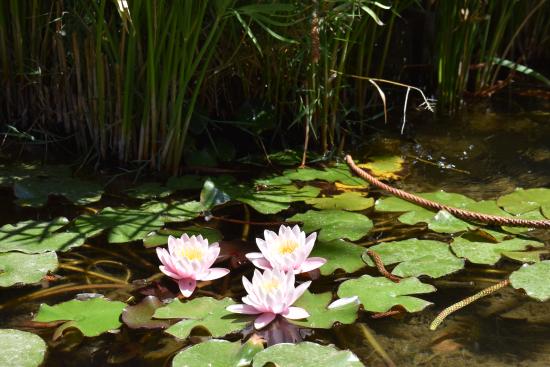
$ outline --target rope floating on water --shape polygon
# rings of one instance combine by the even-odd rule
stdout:
[[[387,271],[380,257],[377,253],[372,250],[367,250],[367,254],[372,258],[379,272],[386,278],[392,281],[392,282],[399,283],[401,279]]]
[[[356,165],[350,155],[346,155],[345,160],[351,170],[360,177],[371,184],[393,195],[402,199],[432,210],[444,210],[458,218],[476,222],[495,225],[550,229],[550,220],[532,220],[491,215],[474,212],[445,205],[429,200],[393,187],[382,182],[367,172]]]

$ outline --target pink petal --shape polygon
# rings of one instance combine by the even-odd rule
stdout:
[[[191,296],[196,287],[196,279],[187,278],[185,279],[178,280],[178,284],[180,291],[181,292],[183,296],[187,298]]]
[[[323,258],[319,257],[312,257],[305,260],[298,269],[294,270],[296,274],[308,272],[315,269],[319,268],[326,263],[327,260]]]
[[[282,316],[289,319],[303,319],[309,317],[310,315],[305,309],[298,307],[289,307],[286,311],[282,313]]]
[[[159,268],[161,271],[161,272],[170,277],[176,280],[180,279],[182,277],[177,274],[170,269],[165,266],[160,265]]]
[[[245,255],[250,262],[255,266],[261,269],[271,269],[271,265],[267,259],[262,255],[262,253],[255,252],[253,253],[249,253]]]
[[[254,327],[258,330],[263,328],[266,326],[275,319],[276,315],[276,314],[268,312],[264,313],[262,313],[254,322]]]
[[[200,279],[197,280],[202,280],[206,281],[207,280],[212,280],[220,278],[228,274],[230,270],[223,268],[212,268],[208,270],[205,275],[201,275]]]
[[[345,306],[346,305],[353,303],[358,304],[360,303],[358,296],[351,296],[353,297],[348,297],[339,299],[333,302],[326,307],[329,309],[333,309]]]
[[[311,281],[308,281],[301,284],[294,290],[294,294],[289,304],[293,304],[296,300],[300,298],[305,291],[309,286],[311,283]]]
[[[236,305],[231,305],[226,308],[227,311],[235,313],[244,314],[259,314],[263,312],[259,311],[255,308],[249,305],[243,304],[234,304]]]

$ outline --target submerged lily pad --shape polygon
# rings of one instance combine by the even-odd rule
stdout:
[[[526,250],[531,247],[536,248],[544,247],[544,243],[541,242],[516,238],[497,243],[493,243],[476,241],[471,241],[465,238],[460,237],[454,239],[451,245],[453,252],[458,256],[468,259],[472,263],[492,265],[498,262],[503,254],[505,257],[507,253],[512,252],[514,257],[517,257],[517,252]]]
[[[164,320],[152,320],[152,317],[156,309],[160,308],[164,305],[157,297],[151,296],[147,296],[142,301],[135,305],[125,307],[122,313],[122,319],[126,325],[133,329],[142,328],[152,329],[157,328],[165,328],[170,325],[168,321]]]
[[[387,242],[370,247],[369,250],[375,251],[380,257],[385,265],[399,264],[393,269],[392,274],[403,277],[426,275],[436,278],[458,271],[464,267],[464,260],[458,258],[452,254],[447,243],[430,240],[419,240],[414,238],[399,241]],[[363,257],[366,263],[370,266],[376,266],[370,257],[366,253]]]
[[[239,341],[235,342],[231,342],[224,340],[213,339],[190,347],[183,350],[176,355],[172,363],[172,367],[204,367],[207,360],[210,367],[229,367],[250,366],[255,355],[263,349],[262,341],[252,338],[243,344]]]
[[[524,289],[527,295],[540,301],[547,301],[550,297],[550,282],[548,281],[550,277],[550,260],[546,260],[530,265],[525,265],[510,275],[510,281],[512,286],[517,289]]]
[[[538,210],[542,207],[550,205],[550,189],[546,188],[540,188],[524,189],[518,188],[512,193],[502,196],[497,200],[497,204],[502,207],[508,212],[515,214],[523,214],[534,210]]]
[[[50,306],[43,303],[33,321],[41,322],[68,321],[61,325],[59,329],[56,333],[60,333],[67,328],[72,327],[79,329],[84,336],[92,337],[97,336],[109,330],[117,329],[121,324],[119,318],[126,304],[118,301],[111,301],[101,297],[81,301],[76,299]]]
[[[374,205],[374,199],[370,197],[366,197],[364,193],[354,191],[350,192],[345,192],[341,194],[330,197],[324,197],[307,199],[306,203],[313,205],[316,209],[330,209],[337,210],[358,211],[368,209]]]
[[[364,252],[364,248],[349,242],[340,239],[329,241],[317,241],[310,256],[326,258],[327,262],[320,268],[321,275],[329,275],[338,269],[342,269],[347,273],[352,273],[364,267],[365,265],[361,257],[362,253]]]
[[[336,308],[328,309],[327,307],[331,302],[333,293],[329,292],[318,294],[314,294],[307,291],[295,302],[293,306],[304,308],[310,315],[307,319],[297,320],[289,320],[290,322],[299,326],[310,328],[317,328],[330,329],[335,323],[350,324],[354,322],[357,318],[357,313],[359,308],[359,304],[354,302]]]
[[[92,215],[83,215],[77,218],[70,227],[69,230],[80,234],[86,237],[92,237],[108,229],[109,231],[107,238],[109,243],[124,243],[143,239],[150,233],[162,227],[164,223],[157,214],[145,212],[141,210],[122,208],[114,208],[106,207],[96,214]]]
[[[0,329],[0,338],[2,345],[2,353],[0,353],[0,366],[7,367],[36,367],[41,366],[46,353],[47,346],[43,339],[37,335],[32,333],[13,329]]]
[[[399,179],[401,177],[396,173],[403,169],[404,161],[402,157],[398,156],[374,156],[369,158],[370,162],[358,165],[359,167],[368,169],[376,176],[380,179],[393,180]]]
[[[84,237],[78,233],[70,232],[54,232],[69,223],[68,218],[60,217],[49,222],[35,221],[30,220],[17,223],[15,225],[7,224],[0,228],[0,252],[17,251],[28,253],[40,253],[48,251],[66,251],[74,247],[84,244]]]
[[[377,312],[384,312],[388,311],[393,307],[399,305],[403,307],[409,312],[419,312],[432,303],[409,295],[414,294],[430,293],[437,290],[431,285],[422,283],[416,278],[410,278],[402,279],[399,283],[395,283],[384,277],[372,277],[368,275],[364,275],[359,278],[345,281],[338,288],[338,296],[342,298],[347,297],[358,296],[366,311]]]
[[[209,243],[219,242],[223,237],[219,230],[209,227],[200,226],[196,225],[183,228],[180,230],[166,229],[162,229],[152,233],[144,238],[144,246],[148,248],[167,244],[169,235],[179,238],[185,233],[189,236],[197,235],[201,235],[209,241]]]
[[[209,297],[200,297],[184,302],[177,300],[173,301],[164,307],[160,308],[155,311],[154,318],[165,319],[183,319],[166,330],[166,332],[180,339],[186,339],[194,328],[198,327],[207,330],[214,337],[222,337],[230,333],[242,330],[253,318],[240,316],[225,309],[230,305],[236,304],[230,298],[226,298],[219,300]]]
[[[331,241],[337,239],[346,238],[350,240],[358,240],[366,235],[373,226],[373,222],[367,217],[361,214],[338,210],[329,210],[317,211],[311,210],[304,213],[299,213],[287,219],[288,221],[299,222],[303,222],[303,231],[310,232],[320,230],[318,237],[319,241]]]
[[[342,351],[330,346],[325,346],[309,342],[304,342],[296,344],[282,343],[270,347],[256,354],[253,360],[253,367],[264,367],[267,363],[271,363],[277,366],[286,367],[360,367],[364,366],[359,360],[356,355],[349,351]]]
[[[55,252],[48,252],[37,254],[28,254],[16,252],[9,252],[7,253],[0,253],[0,287],[7,287],[15,285],[31,284],[39,282],[48,272],[52,272],[57,268],[58,264],[57,256]]]
[[[142,199],[163,198],[170,195],[175,191],[157,182],[148,182],[140,185],[134,188],[127,190],[126,193],[131,197],[138,199]]]

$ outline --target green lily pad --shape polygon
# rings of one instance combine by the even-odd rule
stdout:
[[[157,182],[147,182],[149,183],[144,183],[134,188],[127,190],[126,193],[131,197],[138,199],[142,199],[163,198],[170,195],[175,191]]]
[[[0,227],[0,252],[17,251],[28,253],[40,253],[50,251],[66,251],[74,247],[81,246],[84,242],[84,237],[78,233],[70,232],[54,232],[69,223],[68,218],[60,217],[49,222],[33,221],[32,220],[20,222],[14,225],[8,224]]]
[[[202,189],[205,179],[204,177],[196,175],[187,175],[183,176],[173,176],[169,178],[165,186],[170,189],[175,191],[180,190],[193,190]]]
[[[541,210],[537,209],[528,212],[516,215],[514,217],[522,219],[533,220],[542,220],[547,219],[542,215]],[[507,232],[514,234],[519,234],[528,232],[533,230],[533,228],[521,227],[502,226],[503,227],[501,228]]]
[[[223,237],[221,233],[218,229],[213,228],[200,226],[197,225],[195,226],[186,227],[180,230],[166,229],[162,229],[152,233],[144,238],[144,246],[148,248],[167,244],[169,235],[179,238],[185,233],[190,236],[197,235],[201,235],[209,241],[209,243],[219,242]]]
[[[205,208],[199,201],[176,201],[168,203],[164,202],[152,201],[143,204],[140,208],[141,211],[152,214],[158,215],[160,220],[165,223],[179,222],[183,222],[194,219],[201,215]]]
[[[140,210],[123,208],[114,208],[106,207],[96,214],[92,215],[83,215],[77,218],[69,228],[70,231],[78,233],[86,237],[92,237],[106,230],[109,231],[107,238],[109,243],[124,243],[143,239],[150,233],[162,227],[164,223],[159,217],[159,215]]]
[[[226,298],[219,300],[209,297],[200,297],[184,302],[176,300],[164,307],[157,309],[153,317],[163,319],[183,319],[166,330],[166,332],[180,339],[186,339],[190,334],[194,328],[199,327],[207,330],[214,337],[222,337],[230,333],[241,331],[252,318],[233,313],[226,310],[229,305],[235,304],[230,298]]]
[[[0,287],[7,287],[15,285],[31,284],[39,282],[48,272],[52,272],[57,268],[58,264],[57,256],[55,252],[48,252],[37,254],[28,254],[16,252],[9,252],[7,253],[0,253]]]
[[[402,157],[398,156],[390,156],[377,156],[369,157],[370,162],[358,165],[359,167],[368,169],[376,176],[381,179],[394,180],[401,178],[397,173],[403,169],[404,161]]]
[[[395,283],[384,277],[372,277],[368,275],[364,275],[359,278],[345,281],[339,287],[338,292],[338,296],[342,298],[347,297],[358,296],[366,311],[377,312],[384,312],[388,311],[393,307],[399,305],[403,307],[409,312],[419,312],[432,303],[409,295],[435,292],[437,290],[431,285],[422,283],[416,278],[410,278],[402,279],[399,283]]]
[[[338,269],[342,269],[347,273],[352,273],[364,267],[365,265],[361,257],[362,253],[364,252],[364,248],[349,242],[339,239],[331,241],[318,241],[315,245],[311,254],[311,256],[324,258],[328,261],[320,268],[321,275],[329,275]]]
[[[190,347],[183,350],[176,355],[172,363],[172,367],[201,367],[205,366],[205,361],[208,361],[208,367],[228,367],[249,366],[252,362],[253,357],[264,348],[261,341],[252,338],[243,344],[239,341],[235,342],[231,342],[224,340],[213,339]]]
[[[316,209],[330,209],[337,210],[358,211],[368,209],[374,205],[374,199],[370,197],[365,197],[364,193],[353,191],[349,192],[345,192],[341,194],[330,197],[312,198],[306,200],[306,203],[313,205]]]
[[[165,328],[171,324],[166,320],[152,320],[152,317],[156,309],[157,309],[165,305],[156,297],[154,296],[147,296],[137,304],[131,306],[127,305],[124,309],[121,316],[122,319],[127,326],[133,329],[144,328],[148,329]]]
[[[84,336],[91,337],[97,336],[107,331],[119,328],[121,324],[119,318],[126,304],[118,301],[113,301],[103,298],[94,298],[83,301],[77,300],[76,299],[50,306],[43,303],[33,321],[41,322],[68,321],[60,326],[61,331],[67,328],[72,327],[79,329]]]
[[[458,256],[468,259],[470,262],[480,264],[494,265],[500,260],[501,256],[511,251],[514,257],[514,252],[523,251],[531,247],[535,248],[544,247],[543,243],[536,241],[515,238],[498,243],[494,243],[475,241],[471,241],[465,238],[460,237],[454,239],[451,245],[453,252]]]
[[[550,219],[550,203],[549,205],[545,205],[541,207],[541,210],[544,216],[548,219]]]
[[[291,180],[304,181],[320,180],[330,182],[340,182],[340,183],[352,186],[368,186],[368,183],[359,178],[352,175],[346,164],[337,164],[332,167],[324,168],[326,169],[303,168],[284,171],[283,176]]]
[[[550,283],[548,280],[550,277],[550,260],[546,260],[530,265],[524,265],[518,270],[512,273],[509,278],[512,286],[517,289],[524,289],[527,295],[540,301],[547,301],[550,297]]]
[[[2,353],[0,353],[0,365],[4,367],[36,367],[41,366],[47,350],[47,346],[43,339],[33,333],[12,329],[0,329],[0,339],[2,342]]]
[[[380,257],[385,265],[399,264],[393,269],[392,274],[403,277],[426,275],[431,277],[436,278],[458,271],[464,267],[464,260],[458,258],[452,254],[447,243],[430,240],[419,240],[415,238],[398,241],[386,242],[370,247],[369,250],[375,251]],[[376,266],[366,251],[362,259],[370,266]]]
[[[434,215],[428,222],[428,228],[433,231],[440,233],[454,233],[459,232],[466,231],[470,229],[474,229],[476,227],[464,221],[455,217],[451,214],[445,210],[441,210]]]
[[[287,150],[280,151],[275,153],[269,154],[269,158],[272,163],[277,165],[284,166],[295,166],[301,163],[302,159],[302,153],[294,150],[287,149]]]
[[[352,352],[338,350],[330,346],[325,346],[309,342],[303,342],[296,344],[282,343],[270,347],[256,354],[253,360],[253,367],[264,367],[266,364],[271,363],[277,366],[286,367],[360,367],[364,366]]]
[[[361,214],[338,210],[329,210],[317,211],[311,210],[304,213],[298,213],[286,220],[296,222],[303,222],[303,231],[310,232],[321,230],[317,238],[321,241],[331,241],[337,239],[346,238],[350,240],[358,240],[366,235],[373,226],[373,222],[367,217]]]
[[[508,212],[515,214],[523,214],[535,210],[540,210],[541,207],[550,205],[550,189],[546,188],[523,189],[519,188],[512,193],[502,196],[497,200],[497,204],[502,207]]]
[[[314,294],[307,291],[295,302],[293,306],[304,308],[310,315],[307,319],[297,320],[289,320],[290,322],[299,326],[310,328],[316,328],[329,329],[337,322],[343,324],[352,324],[357,318],[357,314],[359,307],[359,303],[350,303],[337,308],[329,309],[327,307],[331,302],[333,293],[329,292],[318,294]]]

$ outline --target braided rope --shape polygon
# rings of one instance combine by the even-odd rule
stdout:
[[[511,226],[537,228],[550,229],[550,220],[531,220],[498,216],[479,213],[452,207],[435,202],[387,185],[356,165],[350,155],[346,155],[345,161],[353,172],[366,181],[375,186],[393,195],[402,199],[432,210],[444,210],[456,217],[467,220],[489,224],[503,226]]]
[[[367,250],[367,254],[372,258],[379,272],[386,278],[390,280],[395,283],[399,283],[401,279],[401,278],[398,277],[388,272],[383,263],[380,256],[375,252],[372,250]]]

